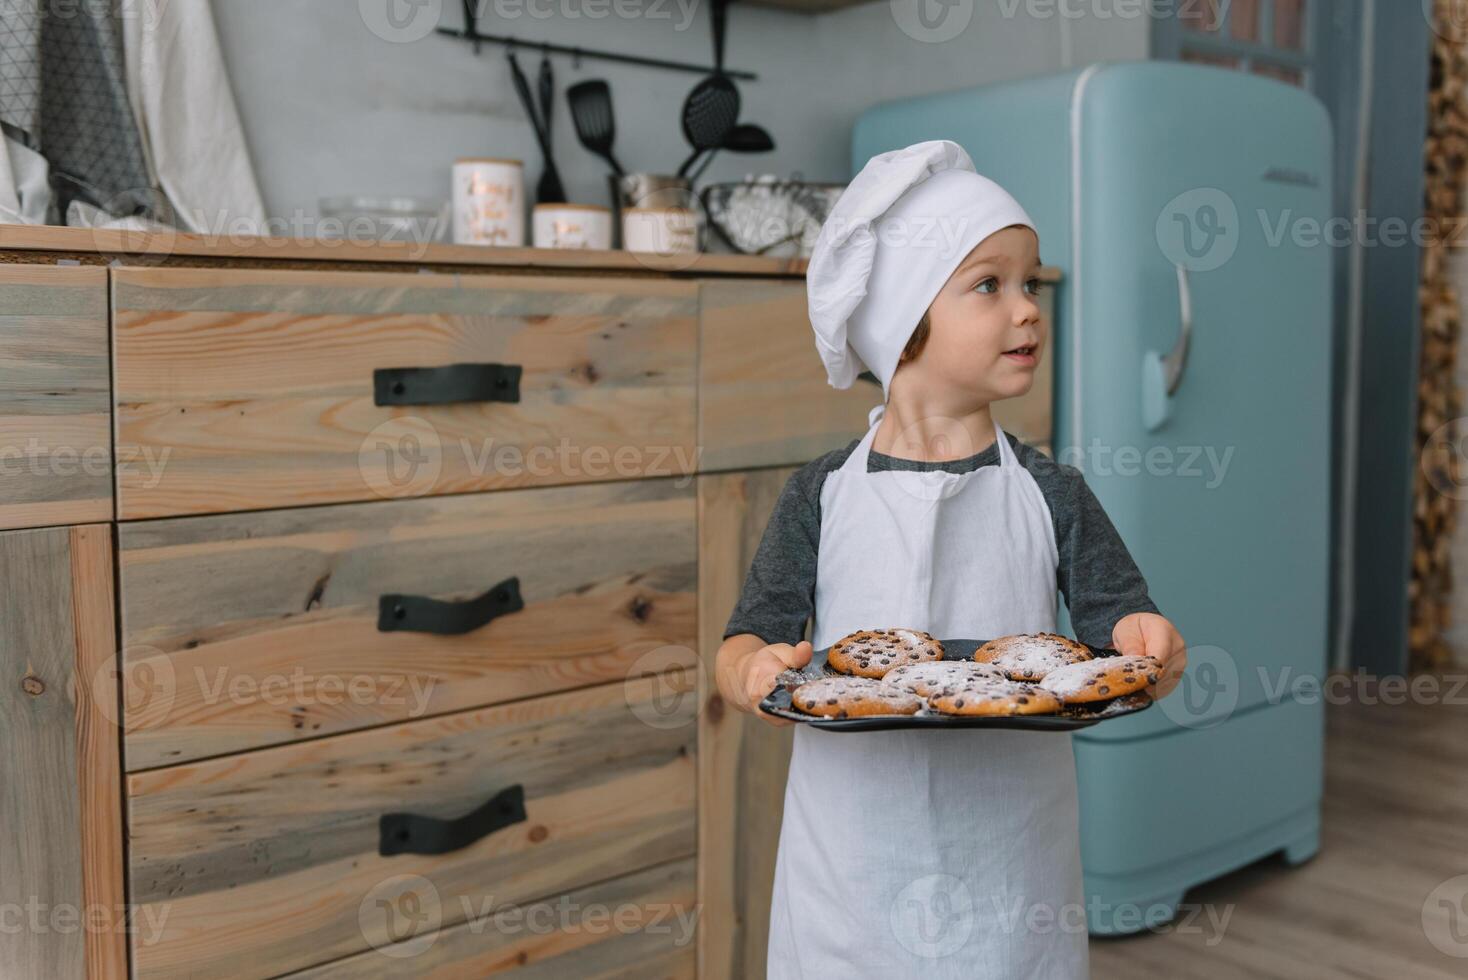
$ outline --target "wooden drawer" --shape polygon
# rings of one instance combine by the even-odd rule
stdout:
[[[413,931],[423,917],[411,918],[402,912],[422,907],[425,894],[380,908],[382,916],[396,915],[402,941],[291,975],[294,980],[435,980],[512,974],[514,980],[570,980],[576,978],[643,980],[692,980],[696,975],[694,927],[700,915],[695,892],[696,864],[690,857],[582,888],[551,901],[528,903],[512,915],[483,919],[420,935]]]
[[[261,509],[318,503],[690,473],[694,469],[697,284],[654,279],[555,276],[341,273],[259,270],[122,268],[112,273],[118,457],[151,461],[118,473],[119,516],[123,519]],[[498,384],[476,370],[460,385],[439,375],[406,379],[402,395],[394,394],[395,375],[375,380],[380,370],[497,364],[518,371],[518,401],[495,400],[514,389],[512,377]],[[384,398],[413,404],[377,404]]]
[[[472,711],[129,776],[129,885],[138,931],[132,946],[136,977],[266,977],[336,960],[403,938],[402,924],[381,911],[395,904],[446,929],[467,921],[492,930],[483,916],[694,854],[696,697],[687,691],[670,701],[666,677],[653,676]],[[523,818],[443,854],[383,853],[383,842],[399,840],[383,814],[407,813],[442,820],[458,820],[515,785],[523,788]],[[429,903],[399,897],[407,890],[426,896]]]
[[[82,977],[125,980],[127,924],[124,918],[121,794],[116,718],[111,534],[106,524],[10,531],[0,535],[0,714],[0,912],[0,977],[69,980]],[[42,928],[27,926],[37,914]]]
[[[0,265],[0,529],[111,520],[112,516],[112,453],[108,363],[106,270],[98,268]]]
[[[701,289],[699,423],[700,469],[704,471],[799,465],[859,438],[868,428],[868,412],[883,400],[881,385],[861,379],[844,391],[831,388],[808,321],[805,283],[774,280],[703,283]],[[994,404],[994,416],[1006,431],[1033,445],[1048,449],[1051,438],[1053,347],[1053,331],[1029,393]],[[1038,299],[1046,325],[1052,325],[1053,291],[1060,278],[1058,271],[1047,268],[1040,273],[1046,285]]]
[[[844,391],[831,388],[809,324],[804,283],[774,280],[706,282],[701,285],[699,435],[701,470],[721,470],[802,464],[863,435],[869,410],[883,400],[880,386],[861,381]]]
[[[696,502],[691,479],[672,478],[132,523],[119,527],[127,768],[135,770],[622,679],[633,669],[687,666],[696,662]],[[459,635],[423,632],[430,623],[416,611],[408,620],[382,619],[383,595],[409,595],[454,602],[478,596],[514,576],[524,606]]]

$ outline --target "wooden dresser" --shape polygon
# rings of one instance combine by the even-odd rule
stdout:
[[[790,734],[724,709],[711,682],[712,658],[775,499],[794,467],[861,434],[879,388],[830,389],[808,331],[800,264],[732,256],[667,259],[606,253],[269,241],[227,242],[0,226],[0,736],[0,909],[10,926],[0,942],[0,977],[482,977],[762,977],[766,906]],[[1031,442],[1049,440],[1049,372],[1030,400],[1007,408],[1000,422]]]

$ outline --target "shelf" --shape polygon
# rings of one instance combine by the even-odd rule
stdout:
[[[451,266],[482,268],[486,271],[524,269],[722,276],[803,277],[807,260],[729,254],[667,255],[610,250],[547,249],[437,244],[422,246],[409,242],[384,242],[232,236],[222,240],[191,234],[144,235],[134,232],[66,227],[0,224],[0,263],[42,260],[34,252],[54,253],[51,258],[74,258],[86,264],[103,264],[115,257],[124,264],[198,264],[196,260],[211,260],[211,264],[331,264],[344,263],[428,267]]]
[[[749,5],[809,14],[827,13],[873,2],[876,0],[740,0]]]

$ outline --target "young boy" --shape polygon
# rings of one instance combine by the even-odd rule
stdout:
[[[968,155],[954,143],[936,140],[874,157],[845,191],[819,236],[808,270],[809,314],[831,385],[845,389],[867,368],[881,381],[885,397],[864,437],[801,468],[786,484],[762,539],[716,660],[717,683],[727,703],[781,725],[756,709],[782,669],[807,665],[813,652],[858,629],[911,627],[942,637],[986,639],[1055,629],[1057,591],[1064,594],[1078,640],[1159,659],[1174,680],[1185,662],[1184,640],[1150,600],[1145,581],[1080,473],[1003,434],[991,416],[990,403],[1028,392],[1047,337],[1037,304],[1038,235],[1024,209],[998,185],[975,173]],[[796,728],[777,857],[767,962],[769,980],[851,978],[1084,978],[1087,954],[1073,755],[1069,733],[1001,730],[833,732]]]

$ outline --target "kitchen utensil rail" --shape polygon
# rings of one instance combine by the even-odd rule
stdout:
[[[519,39],[514,37],[439,26],[437,33],[479,45],[486,43],[504,45],[508,47],[570,55],[576,60],[589,59],[631,64],[649,68],[706,75],[715,70],[710,66],[635,55],[599,49],[563,45],[542,41]],[[748,70],[724,69],[723,74],[738,79],[752,81],[757,80],[757,74]]]

